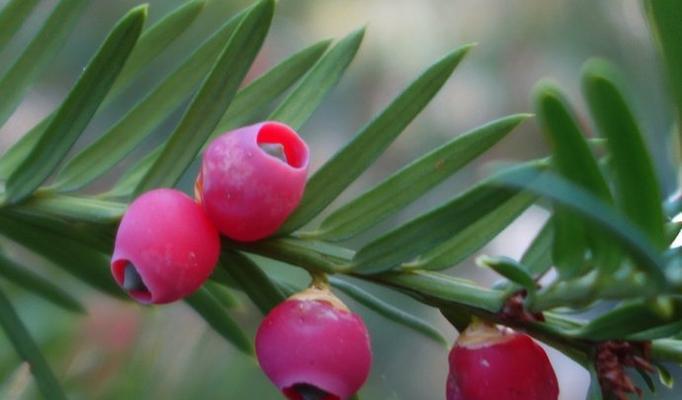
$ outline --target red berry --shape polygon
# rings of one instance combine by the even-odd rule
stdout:
[[[291,400],[345,400],[357,392],[367,379],[372,359],[369,336],[366,326],[359,316],[349,311],[347,307],[327,290],[309,289],[294,296],[277,306],[265,317],[258,330],[255,341],[258,360],[261,367],[270,380]]]
[[[212,272],[218,259],[220,248],[219,234],[199,205],[182,192],[170,189],[157,189],[144,194],[131,203],[122,219],[116,236],[115,247],[111,262],[111,270],[115,279],[133,298],[142,303],[168,303],[187,296],[199,288]]]
[[[211,142],[204,154],[201,170],[197,184],[200,200],[208,215],[224,235],[239,241],[255,241],[272,235],[296,208],[303,194],[306,180],[309,160],[308,147],[293,129],[284,124],[276,122],[263,122],[223,134]],[[282,147],[282,159],[266,151],[266,146]]]
[[[449,357],[450,370],[446,388],[446,400],[554,400],[558,398],[559,390],[556,375],[544,350],[527,335],[510,331],[501,331],[497,327],[476,321],[464,331],[451,351]]]

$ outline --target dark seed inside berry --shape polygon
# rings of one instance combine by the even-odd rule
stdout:
[[[142,291],[147,292],[148,290],[134,266],[128,262],[124,270],[124,278],[122,286],[125,290],[130,291]]]
[[[312,385],[306,384],[297,384],[292,387],[294,392],[298,394],[301,400],[330,400],[335,398],[335,397],[324,391]]]
[[[284,162],[287,162],[286,156],[284,152],[284,148],[281,144],[277,143],[261,143],[259,145],[263,151],[274,157],[278,158]]]

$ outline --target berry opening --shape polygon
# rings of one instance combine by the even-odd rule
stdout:
[[[113,266],[113,275],[118,284],[133,298],[142,303],[150,303],[152,299],[151,293],[145,283],[143,278],[133,264],[128,260],[117,260]]]
[[[293,168],[305,168],[308,163],[308,159],[309,155],[307,146],[297,134],[294,130],[283,124],[274,122],[269,122],[262,125],[257,135],[257,143],[265,153],[286,163]],[[269,151],[273,149],[282,153],[284,157],[279,157]]]
[[[140,276],[132,265],[133,264],[128,264],[124,270],[124,278],[122,286],[125,290],[132,291],[134,290],[139,291],[139,290],[148,291],[145,285]]]
[[[340,398],[321,389],[313,385],[305,383],[299,383],[283,390],[283,394],[290,400],[340,400]]]
[[[263,151],[271,156],[277,158],[286,163],[288,163],[282,144],[277,144],[264,143],[258,145]]]

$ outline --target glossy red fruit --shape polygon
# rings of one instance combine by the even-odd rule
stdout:
[[[111,270],[115,279],[133,298],[142,303],[168,303],[187,296],[199,288],[212,272],[218,259],[220,248],[219,234],[202,209],[194,200],[180,191],[169,189],[157,189],[144,194],[131,203],[122,219],[116,236],[115,247],[111,262]]]
[[[277,306],[265,317],[258,330],[255,342],[257,355],[260,366],[268,377],[283,393],[289,400],[345,400],[357,392],[367,379],[370,370],[372,359],[369,336],[366,326],[359,316],[349,311],[347,307],[327,290],[311,288],[292,297]]]
[[[503,331],[494,326],[479,322],[474,322],[459,337],[449,356],[450,369],[446,389],[446,400],[557,400],[559,392],[557,379],[549,359],[543,349],[527,335],[510,331]]]
[[[220,231],[228,237],[238,241],[255,241],[272,235],[282,224],[298,205],[303,194],[306,180],[309,161],[308,147],[293,129],[284,124],[276,122],[263,122],[225,133],[211,142],[204,154],[200,173],[196,185],[200,200],[208,215]],[[268,152],[268,146],[270,150],[282,150],[281,158]]]

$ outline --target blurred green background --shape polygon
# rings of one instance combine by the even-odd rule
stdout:
[[[360,51],[344,78],[301,132],[312,148],[313,169],[321,164],[426,67],[449,50],[466,43],[479,43],[434,100],[380,160],[334,204],[342,204],[411,160],[453,136],[503,115],[532,111],[530,92],[536,81],[549,76],[563,87],[581,112],[585,108],[578,92],[581,63],[590,56],[603,56],[623,67],[637,113],[644,125],[665,188],[670,189],[674,179],[666,142],[672,119],[657,59],[638,0],[364,0],[280,0],[273,25],[251,76],[258,75],[289,54],[323,38],[338,38],[364,24],[368,31]],[[256,362],[232,349],[183,304],[152,308],[116,301],[87,289],[51,266],[48,260],[27,258],[25,263],[76,292],[88,306],[88,316],[74,316],[2,282],[60,378],[74,399],[275,399],[279,396],[259,370]],[[363,399],[443,399],[448,351],[412,332],[383,319],[349,300],[349,304],[366,319],[372,334],[375,360],[371,377],[361,393]],[[0,134],[0,154],[59,103],[114,22],[140,0],[93,0],[67,45]],[[184,58],[190,51],[233,13],[250,3],[245,0],[209,0],[206,9],[171,49],[151,65],[121,101],[97,116],[76,148],[88,143]],[[364,239],[431,208],[487,174],[491,161],[518,161],[545,154],[546,147],[534,121],[527,122],[471,166],[369,234]],[[39,397],[26,370],[4,337],[0,336],[0,399],[29,399]],[[533,207],[481,252],[519,256],[547,215],[543,210]],[[587,373],[558,353],[550,353],[560,379],[563,400],[582,400],[589,381]],[[57,0],[45,0],[18,37],[0,56],[0,73],[4,72],[30,39]],[[456,333],[437,312],[389,291],[360,284],[374,293],[435,323],[454,341]],[[249,333],[254,333],[261,316],[238,292],[241,303],[232,312]],[[150,0],[150,24],[181,4],[183,0]],[[450,271],[489,284],[496,278],[468,262]],[[143,150],[134,153],[105,179],[99,180],[91,191],[107,189],[124,168],[144,154]],[[306,276],[290,267],[272,264],[268,270],[302,285]],[[173,128],[179,114],[162,125],[144,147],[148,150]],[[15,257],[28,257],[23,250],[0,237],[0,247]],[[664,389],[646,398],[675,399],[680,395]]]

